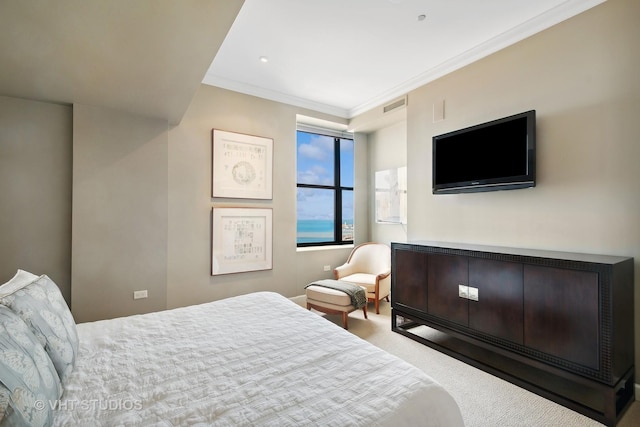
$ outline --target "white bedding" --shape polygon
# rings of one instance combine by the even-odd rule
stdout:
[[[63,385],[65,390],[54,414],[54,425],[109,426],[124,425],[147,426],[207,425],[226,426],[270,425],[275,426],[354,426],[358,425],[457,426],[463,424],[459,409],[453,398],[438,384],[417,368],[387,353],[275,293],[261,292],[205,304],[147,314],[77,325],[80,344],[77,365]]]

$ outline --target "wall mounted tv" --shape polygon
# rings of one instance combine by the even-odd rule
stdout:
[[[535,110],[521,113],[433,137],[432,178],[432,186],[433,194],[443,194],[481,192],[535,187],[536,143],[536,119]]]

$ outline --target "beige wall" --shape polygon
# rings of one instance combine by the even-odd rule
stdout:
[[[408,238],[629,256],[635,258],[636,348],[640,348],[640,200],[639,182],[640,136],[640,54],[636,46],[640,38],[640,3],[635,0],[611,0],[526,40],[411,92],[407,109],[408,209]],[[537,109],[537,187],[529,189],[485,193],[435,196],[431,194],[431,137],[435,135],[530,109]],[[444,98],[446,103],[445,120],[433,124],[433,104]],[[397,148],[388,143],[387,152],[390,156]],[[640,350],[636,350],[636,361],[640,367]]]
[[[635,47],[640,33],[635,17],[639,16],[640,2],[613,0],[428,85],[411,92],[408,110],[409,208],[409,237],[441,240],[554,249],[635,256],[640,260],[640,229],[638,219],[640,211],[640,194],[637,190],[640,173],[636,163],[640,156],[639,132],[640,96],[640,58]],[[431,136],[452,130],[529,109],[537,109],[537,188],[524,190],[456,195],[431,195]],[[446,120],[436,123],[432,121],[432,103],[443,97],[446,101]]]
[[[19,267],[49,275],[58,282],[71,303],[76,322],[82,322],[146,312],[207,301],[267,289],[290,296],[304,294],[303,286],[311,281],[332,276],[322,266],[342,264],[351,248],[298,251],[296,247],[295,131],[297,113],[342,122],[346,120],[203,85],[180,126],[168,129],[167,122],[100,107],[83,105],[65,106],[6,98],[0,99],[0,107],[12,111],[5,116],[9,125],[3,127],[2,148],[3,172],[8,175],[1,193],[13,202],[3,205],[2,241],[4,277],[8,280]],[[274,138],[273,201],[211,199],[211,131],[213,127]],[[256,206],[273,208],[273,270],[211,277],[210,272],[210,211],[213,206]],[[356,242],[368,241],[368,154],[366,138],[356,135],[356,225]],[[148,290],[148,298],[133,300],[133,291]]]
[[[174,307],[203,302],[261,290],[275,291],[289,297],[304,294],[303,286],[311,281],[332,276],[330,272],[324,272],[322,266],[343,263],[350,252],[350,248],[304,251],[296,251],[296,113],[340,122],[345,120],[274,102],[204,85],[198,92],[180,126],[171,129],[169,136],[169,210],[167,307]],[[273,209],[273,270],[211,276],[210,246],[211,228],[210,214],[213,206],[258,207]],[[211,199],[211,132],[212,128],[273,138],[273,200]],[[367,144],[356,138],[356,187],[367,188]],[[356,221],[367,221],[366,192],[355,195],[363,209],[356,209]],[[367,227],[356,227],[356,241],[364,241],[367,237]]]
[[[403,117],[398,123],[384,127],[373,132],[368,135],[370,163],[369,173],[370,177],[369,195],[370,193],[369,203],[371,214],[371,218],[369,222],[371,231],[371,240],[384,243],[389,244],[393,241],[402,241],[407,239],[407,224],[388,224],[375,222],[375,172],[380,171],[407,166],[407,153],[406,121]]]
[[[155,311],[166,308],[167,242],[168,129],[166,121],[146,118],[104,108],[75,104],[73,118],[73,216],[72,241],[72,311],[77,322]],[[137,290],[148,290],[148,298],[135,300],[132,293]]]
[[[47,274],[60,288],[67,302],[70,303],[71,281],[71,158],[72,108],[69,106],[4,97],[0,97],[0,283],[10,280],[19,268],[38,274]]]

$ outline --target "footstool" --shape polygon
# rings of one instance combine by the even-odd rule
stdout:
[[[310,283],[305,287],[306,293],[307,309],[314,309],[327,314],[342,314],[343,329],[348,329],[348,313],[356,310],[360,308],[363,310],[365,319],[368,319],[367,315],[366,294],[364,289],[352,283],[330,279],[326,279]],[[340,289],[342,288],[356,294],[354,299],[346,292]]]

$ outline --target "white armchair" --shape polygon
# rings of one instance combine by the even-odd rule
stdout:
[[[388,302],[391,289],[391,254],[390,247],[384,244],[371,242],[361,244],[355,247],[347,259],[346,263],[334,269],[334,276],[336,280],[346,281],[357,284],[365,289],[368,301],[375,303],[376,314],[379,314],[379,300],[385,297]]]

